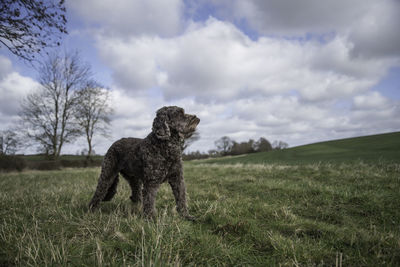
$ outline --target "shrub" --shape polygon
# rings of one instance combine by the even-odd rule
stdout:
[[[91,160],[86,160],[85,162],[85,166],[83,167],[97,167],[102,165],[102,161],[104,160],[101,159],[89,159]]]
[[[26,163],[25,160],[17,156],[4,155],[0,155],[0,170],[3,171],[13,171],[18,170],[16,171],[21,171],[26,167]]]
[[[43,157],[39,158],[35,156],[34,160],[26,160],[22,156],[0,155],[0,171],[7,171],[5,172],[14,171],[21,171],[26,168],[36,170],[58,170],[64,167],[69,168],[75,168],[96,167],[101,166],[102,162],[102,158],[90,159],[85,158],[79,159],[68,159],[54,160],[46,159]]]
[[[43,170],[57,170],[61,169],[61,165],[60,161],[48,160],[42,160],[40,161],[33,161],[29,162],[28,166],[30,169]]]
[[[62,167],[79,168],[85,167],[84,160],[69,160],[63,159],[61,160],[60,161],[60,162],[62,166]]]
[[[71,160],[61,159],[60,162],[62,167],[80,168],[87,167],[94,167],[101,166],[102,160],[100,159],[87,159],[75,160]]]

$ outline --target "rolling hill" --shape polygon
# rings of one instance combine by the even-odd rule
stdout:
[[[328,141],[294,147],[285,150],[264,152],[237,156],[230,156],[226,157],[209,159],[201,162],[206,163],[219,163],[223,164],[248,163],[257,164],[274,163],[297,164],[304,163],[327,162],[337,163],[362,160],[368,162],[386,161],[400,162],[400,132],[389,133],[367,136]]]

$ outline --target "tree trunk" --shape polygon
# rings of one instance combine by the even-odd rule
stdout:
[[[89,160],[92,154],[92,136],[90,134],[89,123],[88,126],[86,128],[86,134],[88,145],[88,153],[87,157]]]

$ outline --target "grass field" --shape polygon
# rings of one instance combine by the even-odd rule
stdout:
[[[199,219],[194,223],[182,220],[175,211],[172,193],[167,185],[162,186],[157,199],[158,217],[156,221],[147,221],[141,217],[140,208],[130,203],[128,186],[125,180],[121,182],[117,196],[111,202],[103,203],[99,212],[87,213],[86,206],[96,185],[99,168],[79,169],[66,169],[59,171],[26,171],[19,173],[0,173],[0,266],[16,265],[21,266],[183,266],[197,265],[222,266],[396,266],[400,266],[400,165],[396,163],[359,163],[339,164],[322,163],[298,165],[270,164],[215,164],[185,163],[185,172],[190,212]]]
[[[141,215],[141,208],[130,203],[128,184],[124,181],[120,182],[119,192],[113,201],[102,204],[100,211],[93,213],[87,213],[87,204],[96,186],[100,168],[81,168],[50,171],[25,171],[18,173],[0,173],[0,266],[194,266],[400,266],[400,133],[388,134],[333,141],[292,148],[287,150],[189,162],[185,163],[185,177],[189,199],[189,209],[198,219],[194,223],[183,220],[177,215],[171,189],[166,185],[161,186],[157,199],[158,218],[154,221],[147,221]]]

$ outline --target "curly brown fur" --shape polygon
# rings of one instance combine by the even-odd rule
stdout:
[[[178,212],[184,217],[188,219],[194,219],[188,214],[186,199],[186,192],[183,175],[181,155],[182,155],[182,144],[185,138],[189,138],[192,135],[200,121],[195,115],[185,114],[182,108],[174,106],[160,108],[153,122],[152,132],[145,139],[131,138],[122,138],[111,145],[106,154],[103,161],[101,172],[96,190],[92,199],[89,205],[90,210],[95,210],[99,205],[101,201],[108,201],[112,199],[116,193],[119,179],[119,172],[127,180],[131,188],[131,195],[130,199],[134,202],[143,202],[143,211],[146,216],[151,217],[155,217],[155,201],[157,192],[161,184],[168,181],[172,189],[176,202]]]

